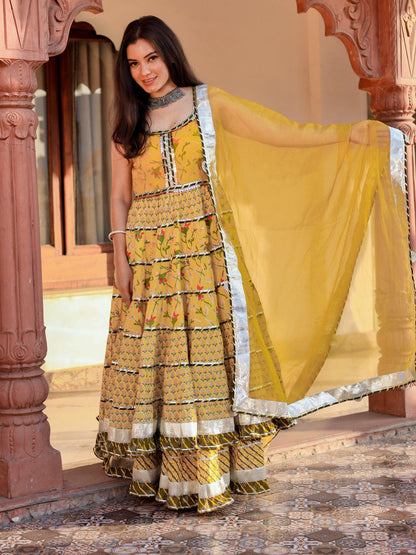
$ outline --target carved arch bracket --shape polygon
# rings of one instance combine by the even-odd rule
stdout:
[[[48,52],[49,56],[60,54],[64,50],[66,46],[71,25],[76,16],[82,11],[89,11],[93,13],[100,13],[103,11],[102,0],[49,0],[48,5],[48,25],[49,29]]]
[[[312,7],[320,13],[324,21],[325,27],[325,34],[338,37],[345,45],[354,71],[360,78],[375,78],[380,77],[380,63],[378,53],[378,7],[372,0],[296,0],[298,12],[303,13]]]

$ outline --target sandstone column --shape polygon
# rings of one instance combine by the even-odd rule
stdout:
[[[0,495],[11,498],[61,488],[63,483],[60,453],[51,447],[49,439],[49,425],[43,411],[48,387],[41,368],[46,352],[46,342],[44,330],[36,166],[34,144],[37,122],[32,103],[36,86],[35,70],[52,55],[60,53],[65,47],[70,26],[77,13],[83,9],[98,12],[102,10],[101,0],[0,0],[2,32],[0,36]]]
[[[324,19],[326,35],[335,35],[345,44],[353,69],[360,78],[359,88],[368,92],[370,96],[370,108],[375,118],[401,130],[407,135],[409,142],[407,149],[407,171],[409,190],[410,239],[411,249],[416,252],[416,208],[415,187],[416,183],[415,162],[416,127],[413,119],[416,106],[416,0],[297,0],[298,12],[305,12],[311,7],[317,9]],[[380,393],[370,396],[370,410],[400,416],[416,416],[416,388],[402,388],[398,390]],[[380,369],[388,371],[390,361],[401,349],[406,357],[407,339],[411,330],[404,327],[400,329],[384,326],[383,333],[387,335],[389,348],[381,354]],[[398,300],[392,297],[388,302],[387,310],[389,322],[394,315]],[[382,253],[378,259],[377,264],[383,264]],[[414,260],[414,276],[416,271],[416,264]]]

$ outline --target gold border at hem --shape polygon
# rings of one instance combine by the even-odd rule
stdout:
[[[154,437],[139,439],[135,438],[128,443],[118,443],[108,440],[108,436],[107,432],[98,432],[96,438],[96,443],[94,449],[94,454],[100,459],[104,461],[110,457],[125,458],[131,459],[160,451],[189,451],[220,448],[232,445],[237,445],[242,441],[246,441],[250,439],[257,439],[271,435],[275,436],[280,429],[288,427],[290,422],[280,419],[272,419],[269,421],[260,423],[238,426],[236,431],[212,435],[202,435],[194,437],[184,437],[180,438],[155,435]]]
[[[269,486],[267,480],[258,480],[258,481],[242,483],[244,482],[237,482],[231,481],[231,488],[234,493],[242,494],[247,495],[252,495],[257,494],[266,493],[271,491]]]
[[[238,432],[234,431],[210,435],[202,435],[194,437],[180,437],[182,438],[160,436],[155,433],[155,437],[139,439],[134,437],[129,443],[118,443],[108,440],[108,436],[107,432],[98,432],[96,438],[96,443],[94,449],[94,454],[101,460],[111,457],[133,458],[161,451],[189,451],[209,449],[221,448],[238,443],[239,439]]]
[[[158,482],[152,483],[148,483],[142,482],[132,481],[129,488],[129,494],[134,495],[138,497],[155,497],[158,493]]]

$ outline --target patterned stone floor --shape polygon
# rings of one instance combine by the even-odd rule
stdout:
[[[199,516],[192,511],[173,512],[152,501],[130,498],[122,502],[112,503],[11,526],[0,531],[0,553],[30,554],[57,553],[61,555],[78,554],[222,554],[268,554],[272,555],[295,554],[316,554],[325,555],[340,554],[393,555],[416,554],[416,428],[411,428],[394,435],[340,450],[304,457],[292,458],[269,467],[270,493],[259,496],[237,496],[234,504],[211,514]]]

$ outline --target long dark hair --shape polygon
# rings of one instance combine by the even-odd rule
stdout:
[[[149,108],[149,95],[132,78],[126,52],[128,46],[140,39],[145,39],[151,43],[166,65],[171,79],[175,85],[181,87],[199,85],[200,81],[195,76],[187,60],[180,42],[172,30],[160,19],[154,16],[145,16],[131,22],[126,28],[116,60],[115,77],[115,124],[112,138],[117,148],[128,160],[144,152],[149,125],[147,116]]]

